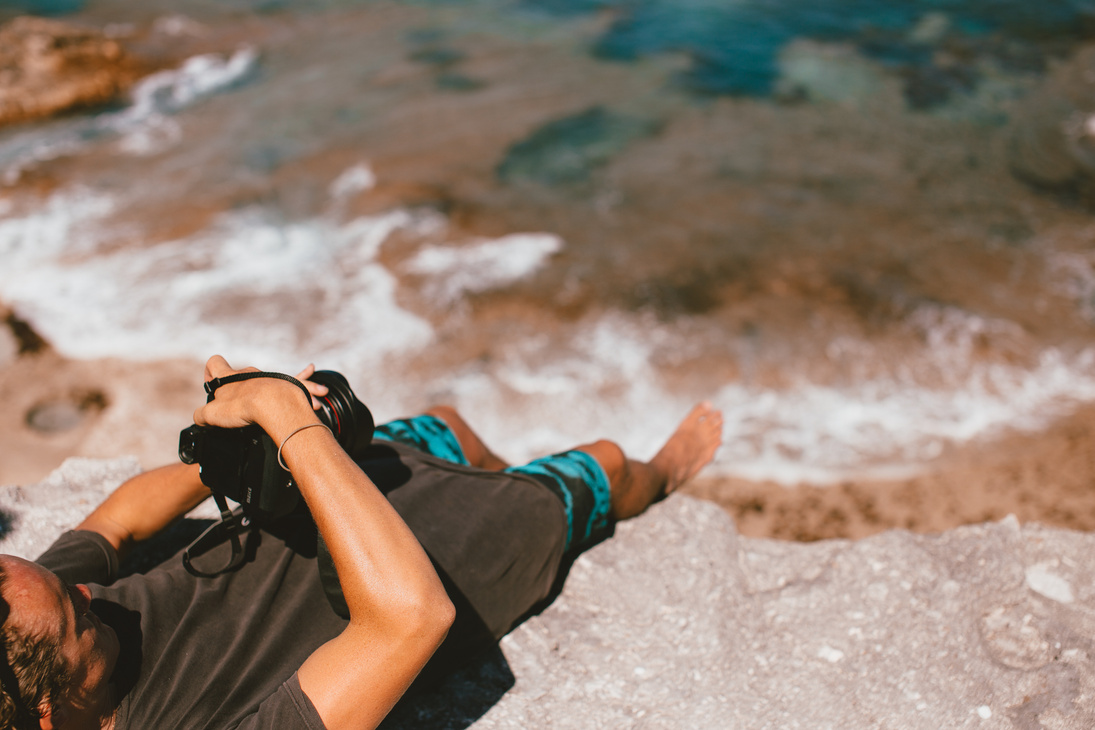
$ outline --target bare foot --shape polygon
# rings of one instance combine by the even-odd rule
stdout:
[[[717,410],[708,402],[702,402],[694,407],[649,464],[666,476],[664,495],[674,491],[694,476],[712,460],[722,441],[723,418],[721,411]]]
[[[610,483],[612,514],[616,520],[625,520],[643,513],[650,505],[674,491],[691,478],[712,460],[722,440],[723,415],[709,403],[704,402],[695,406],[649,463],[629,459],[617,443],[605,440],[577,447],[593,456],[605,471]]]

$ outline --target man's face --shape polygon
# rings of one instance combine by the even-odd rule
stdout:
[[[72,692],[66,700],[86,708],[101,702],[108,691],[108,684],[119,655],[119,644],[115,632],[90,611],[90,591],[83,585],[69,586],[51,572],[33,563],[11,556],[0,556],[0,565],[6,573],[2,596],[11,607],[8,621],[26,634],[55,637],[68,668],[73,672]]]

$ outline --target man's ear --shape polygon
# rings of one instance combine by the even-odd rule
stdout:
[[[40,708],[40,726],[41,730],[54,730],[63,727],[68,718],[68,714],[64,707],[53,708],[47,700]]]

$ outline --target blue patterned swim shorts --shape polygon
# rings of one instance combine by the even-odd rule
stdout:
[[[522,466],[509,467],[504,471],[528,475],[548,487],[562,502],[566,510],[568,529],[567,550],[582,550],[604,538],[612,530],[610,485],[603,468],[591,455],[576,449],[537,459]],[[465,466],[468,462],[455,435],[441,419],[431,415],[422,415],[412,418],[396,420],[377,426],[374,438],[393,441],[413,447],[438,458]]]

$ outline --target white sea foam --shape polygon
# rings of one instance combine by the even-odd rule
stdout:
[[[132,91],[133,104],[122,112],[102,118],[101,122],[107,127],[123,134],[118,147],[124,152],[138,155],[155,154],[178,142],[182,136],[180,128],[170,116],[204,98],[228,89],[245,80],[257,67],[258,53],[254,48],[242,48],[226,59],[214,54],[205,54],[187,59],[180,68],[156,73],[141,80]]]
[[[349,349],[353,362],[369,362],[393,352],[425,346],[433,334],[429,324],[396,305],[394,277],[374,260],[381,244],[393,230],[415,226],[415,217],[403,211],[339,224],[326,218],[282,225],[261,210],[242,211],[225,216],[213,229],[192,237],[143,249],[124,249],[84,260],[73,260],[71,253],[94,248],[93,223],[113,208],[109,199],[80,191],[55,195],[43,209],[29,216],[0,222],[0,249],[6,262],[0,277],[0,295],[20,309],[62,351],[77,357],[121,356],[138,359],[178,356],[202,356],[216,350],[239,358],[291,367],[300,353],[345,360]]]
[[[4,265],[0,270],[0,281],[14,281],[39,266],[47,266],[58,257],[83,254],[93,248],[97,240],[92,232],[97,222],[111,213],[115,208],[114,199],[83,188],[77,188],[50,197],[43,206],[22,217],[8,215],[0,221],[0,252]],[[9,201],[7,214],[15,206]]]
[[[190,18],[183,15],[169,15],[157,19],[153,25],[153,31],[172,36],[200,36],[205,34],[206,30],[204,26]]]
[[[540,268],[547,258],[562,249],[562,241],[557,235],[522,233],[457,247],[432,245],[425,247],[405,264],[407,271],[431,278],[425,293],[443,305],[457,301],[465,292],[480,292],[504,286],[523,278]]]
[[[723,388],[714,399],[727,415],[724,446],[718,460],[723,471],[751,479],[770,479],[784,483],[836,481],[851,475],[899,476],[913,472],[923,462],[939,455],[948,443],[962,443],[1006,428],[1037,429],[1078,403],[1095,398],[1095,351],[1088,350],[1069,360],[1055,350],[1047,350],[1034,370],[997,366],[967,370],[964,387],[935,390],[893,381],[875,380],[840,389],[801,383],[785,391],[760,391],[733,383]]]
[[[39,163],[78,153],[89,145],[107,139],[118,138],[119,150],[127,154],[144,155],[159,152],[181,140],[181,129],[172,116],[204,99],[233,87],[249,78],[258,65],[258,52],[252,48],[242,48],[226,58],[213,54],[205,54],[188,59],[181,67],[152,74],[135,85],[131,93],[132,104],[119,111],[61,121],[47,127],[16,135],[0,142],[0,176],[5,184],[14,185],[25,170]]]
[[[477,426],[492,443],[506,444],[506,455],[517,461],[604,436],[619,441],[629,453],[648,459],[695,402],[706,396],[725,412],[724,442],[712,472],[784,483],[830,483],[854,476],[896,477],[911,474],[951,443],[958,444],[1008,428],[1039,429],[1078,403],[1095,399],[1095,349],[1070,357],[1048,349],[1033,369],[993,365],[965,367],[961,388],[932,389],[897,379],[873,379],[842,388],[800,382],[782,390],[764,389],[740,383],[729,383],[711,393],[669,393],[650,361],[660,348],[673,347],[676,334],[663,327],[617,315],[590,323],[560,352],[559,343],[536,337],[511,345],[507,356],[486,367],[448,377],[443,396],[475,416]],[[950,358],[954,353],[935,352],[935,357]]]
[[[1073,404],[1095,399],[1095,349],[1072,354],[1046,349],[1032,367],[975,358],[985,342],[1004,348],[1022,334],[1014,326],[945,307],[923,306],[906,323],[929,343],[917,357],[922,367],[952,376],[929,387],[904,373],[858,378],[841,387],[800,380],[782,389],[764,389],[747,382],[692,384],[692,393],[671,389],[655,363],[697,348],[696,331],[621,312],[558,328],[562,334],[529,333],[494,344],[490,359],[467,363],[457,371],[405,373],[397,363],[434,345],[432,325],[399,305],[400,280],[379,262],[378,253],[395,230],[436,237],[444,229],[437,219],[401,211],[343,222],[333,215],[285,223],[261,208],[232,212],[201,234],[144,248],[100,250],[116,201],[88,190],[74,189],[56,194],[36,210],[0,219],[0,297],[13,305],[62,352],[81,357],[116,356],[139,359],[179,356],[202,358],[218,350],[231,360],[287,370],[300,367],[304,356],[369,379],[365,391],[381,417],[406,414],[410,405],[445,399],[467,412],[482,433],[515,461],[607,436],[637,456],[649,458],[695,401],[707,397],[725,412],[725,442],[713,469],[747,478],[824,483],[855,474],[904,474],[947,447],[1008,427],[1039,428]],[[504,285],[532,273],[563,245],[555,236],[527,234],[457,246],[426,244],[405,264],[445,301],[458,302],[464,293]],[[827,348],[830,358],[871,359],[873,343],[845,338]]]
[[[60,126],[47,133],[37,132],[21,134],[0,142],[0,179],[6,185],[15,185],[25,170],[36,164],[74,154],[84,147],[90,137],[98,136],[97,130],[92,126],[72,122]]]
[[[565,344],[547,337],[534,335],[508,344],[502,356],[482,366],[449,375],[442,396],[473,416],[476,425],[490,443],[499,444],[504,455],[517,462],[600,438],[614,438],[633,454],[649,457],[659,440],[663,440],[682,416],[682,400],[666,392],[655,369],[649,364],[654,345],[627,318],[617,314],[584,325]]]
[[[176,111],[186,107],[201,99],[224,90],[246,78],[257,65],[258,53],[254,48],[247,47],[239,50],[226,59],[216,54],[204,54],[187,59],[180,68],[156,73],[144,79],[133,88],[134,105],[120,116],[127,118],[142,118],[152,114]]]
[[[1095,254],[1084,252],[1065,252],[1059,251],[1050,253],[1047,258],[1050,286],[1055,290],[1075,301],[1083,315],[1090,321],[1095,322]]]
[[[368,164],[363,162],[353,166],[344,171],[329,187],[329,195],[336,201],[373,188],[377,184],[376,175]]]

